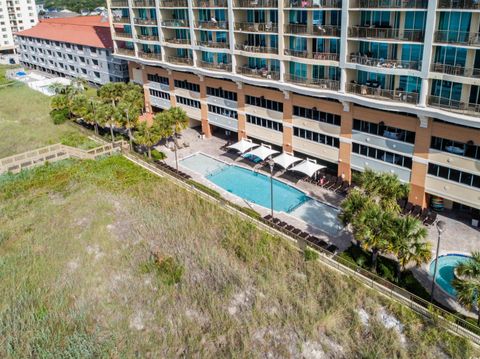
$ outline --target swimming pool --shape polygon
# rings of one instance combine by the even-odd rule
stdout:
[[[201,153],[197,153],[180,161],[181,165],[200,174],[219,187],[249,202],[267,208],[271,208],[270,185],[270,177],[239,166],[229,165]],[[281,181],[273,179],[274,211],[287,213],[331,235],[337,235],[341,228],[337,218],[339,211],[335,208],[313,199],[301,191]]]
[[[456,296],[456,292],[451,283],[454,278],[454,270],[457,265],[470,259],[471,257],[465,255],[457,254],[446,254],[438,257],[437,274],[435,280],[438,285],[447,293],[454,297]],[[434,269],[435,263],[434,259],[430,264],[429,271],[431,276],[433,276]]]
[[[18,71],[17,73],[16,71],[16,75],[19,77],[22,77],[27,75],[26,72],[22,71]]]

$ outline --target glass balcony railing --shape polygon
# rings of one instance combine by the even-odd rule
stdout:
[[[133,3],[133,7],[155,7],[156,5],[154,0],[134,0]]]
[[[393,8],[391,9],[398,8],[423,9],[427,9],[428,5],[428,0],[355,0],[351,5],[352,8]]]
[[[285,8],[341,8],[342,6],[342,1],[340,0],[288,0],[286,1],[285,2]]]
[[[156,53],[146,52],[139,51],[138,53],[139,57],[144,58],[142,59],[161,61],[162,59],[162,57],[160,53]]]
[[[216,63],[204,61],[199,61],[199,65],[204,68],[217,70],[226,71],[230,72],[232,70],[232,66],[231,64],[221,63]]]
[[[305,24],[287,24],[285,32],[289,34],[300,35],[312,35],[330,37],[341,37],[341,29],[339,26],[329,25],[315,25],[309,26]]]
[[[477,117],[480,112],[480,104],[469,103],[436,96],[428,96],[428,104],[433,107],[440,108],[449,111],[463,114],[468,115],[473,115]]]
[[[125,24],[129,24],[130,22],[130,18],[128,17],[117,16],[113,16],[112,22],[114,23]]]
[[[222,42],[204,41],[197,41],[197,43],[200,47],[201,46],[212,48],[229,48],[229,44],[226,42]]]
[[[271,80],[280,80],[280,72],[276,71],[270,71],[267,69],[259,69],[251,68],[247,66],[237,67],[237,73],[246,76]]]
[[[466,68],[463,66],[456,65],[452,65],[437,63],[431,64],[431,71],[434,72],[442,73],[450,75],[459,76],[478,78],[480,78],[480,68]]]
[[[234,7],[245,8],[277,8],[278,4],[277,0],[234,0]]]
[[[228,7],[228,1],[226,0],[195,0],[193,3],[193,7],[206,8],[211,8]]]
[[[222,29],[227,30],[228,28],[228,21],[196,21],[194,25],[195,25],[195,28],[200,29]]]
[[[119,47],[115,52],[118,54],[130,56],[135,56],[135,50],[132,49],[122,48]]]
[[[129,5],[128,1],[124,0],[111,0],[111,6],[112,8],[121,7],[127,7],[127,9]]]
[[[259,46],[244,44],[236,44],[235,47],[236,50],[257,53],[272,53],[277,54],[278,52],[278,48]]]
[[[309,87],[315,87],[321,89],[336,91],[340,90],[340,85],[339,81],[327,79],[315,78],[308,78],[291,74],[285,74],[285,81],[292,83],[301,85]]]
[[[133,38],[133,35],[131,33],[119,32],[113,32],[114,38],[131,39]]]
[[[193,59],[191,58],[185,57],[169,56],[167,59],[167,61],[171,63],[183,65],[187,65],[192,66],[193,64]]]
[[[173,19],[169,20],[163,20],[161,24],[162,26],[167,27],[189,27],[189,23],[188,19]]]
[[[147,35],[137,34],[137,39],[143,41],[151,41],[158,42],[159,40],[159,36],[157,35]]]
[[[404,91],[400,89],[394,90],[383,89],[379,87],[372,87],[361,84],[351,83],[347,85],[347,92],[363,96],[380,100],[402,102],[412,104],[417,104],[418,102],[419,94],[415,92],[410,92]]]
[[[264,23],[242,22],[236,22],[235,25],[235,29],[236,31],[257,32],[264,32],[273,33],[278,32],[278,27],[276,23]]]
[[[480,33],[469,33],[471,32],[456,31],[440,30],[435,32],[434,41],[440,43],[446,43],[461,44],[471,46],[480,46]]]
[[[166,38],[163,40],[167,43],[172,44],[186,45],[190,45],[190,39],[172,38]]]
[[[352,54],[348,57],[350,62],[359,64],[379,68],[398,69],[421,70],[421,61],[407,61],[392,59],[380,59],[369,57],[365,55]]]
[[[134,18],[134,23],[138,25],[151,25],[156,26],[157,24],[157,20],[155,19],[148,19],[138,18]]]
[[[354,26],[348,28],[348,37],[364,38],[385,39],[405,41],[419,42],[423,42],[424,36],[424,30],[413,30],[390,28],[365,27],[363,26]]]
[[[305,50],[300,50],[284,49],[284,54],[288,56],[293,56],[295,57],[311,59],[329,61],[339,61],[339,54],[335,53],[313,52],[309,52]]]
[[[159,1],[159,7],[174,8],[187,8],[188,6],[188,1],[186,0],[163,0]]]
[[[478,1],[470,0],[439,0],[438,3],[438,8],[443,9],[480,9],[480,4]]]

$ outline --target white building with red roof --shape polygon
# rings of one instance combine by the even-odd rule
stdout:
[[[20,62],[23,66],[49,73],[58,76],[72,78],[80,78],[96,85],[102,85],[109,82],[121,82],[128,81],[128,66],[126,61],[113,57],[113,44],[108,20],[101,16],[79,16],[81,17],[46,19],[42,20],[35,26],[30,29],[16,33],[16,38]]]

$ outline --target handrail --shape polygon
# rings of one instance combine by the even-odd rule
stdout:
[[[381,58],[381,59],[370,57],[363,55],[351,54],[349,57],[349,61],[355,63],[368,66],[384,68],[397,69],[402,69],[421,70],[421,61],[408,61],[393,59],[385,59]]]

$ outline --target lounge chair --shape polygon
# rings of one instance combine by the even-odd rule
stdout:
[[[285,230],[290,231],[292,231],[295,227],[291,225],[287,225],[285,228]]]
[[[299,235],[302,231],[300,229],[296,228],[294,228],[291,232],[295,235]]]
[[[273,219],[272,215],[268,214],[270,215],[267,215],[263,217],[265,219],[263,220],[270,221],[271,221],[272,217]]]
[[[350,185],[348,181],[343,181],[341,186],[338,190],[337,192],[342,193],[340,194],[345,194]]]
[[[283,221],[280,222],[276,224],[278,225],[278,226],[283,228],[284,227],[288,226],[287,225],[287,223]]]
[[[424,222],[424,224],[428,226],[433,224],[436,221],[437,217],[437,213],[435,212],[430,212],[430,213],[427,218]]]
[[[281,220],[277,218],[273,218],[272,221],[274,224],[278,225],[281,221]]]
[[[429,210],[428,208],[424,208],[421,213],[419,217],[419,219],[423,222],[427,219],[429,214]]]
[[[411,213],[412,216],[416,217],[420,216],[420,215],[422,211],[422,207],[418,205],[415,205],[413,208],[412,212]]]
[[[410,202],[408,202],[405,206],[402,213],[405,215],[409,214],[412,210],[413,208],[413,204]]]
[[[301,232],[299,235],[302,239],[307,239],[305,238],[309,237],[309,233],[305,232]]]
[[[397,203],[399,206],[401,210],[403,210],[406,204],[406,200],[405,199],[401,199],[397,201]]]
[[[338,252],[338,247],[336,247],[336,246],[332,244],[330,245],[325,249],[328,251],[332,253],[332,254],[336,254],[337,250]]]

